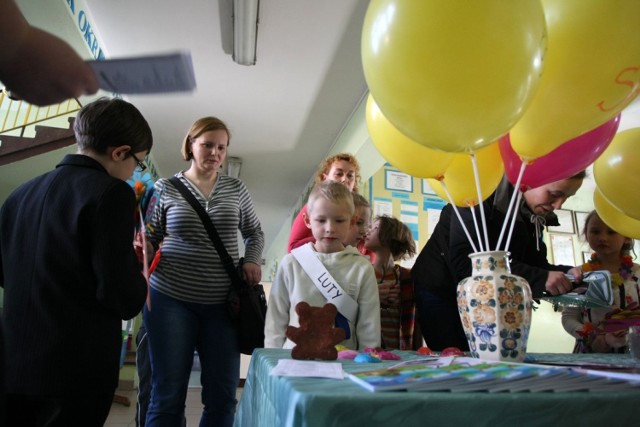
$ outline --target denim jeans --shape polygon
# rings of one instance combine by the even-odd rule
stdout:
[[[202,402],[204,407],[199,427],[220,426],[232,426],[237,402],[235,397],[239,379],[240,358],[235,329],[227,313],[227,304],[200,304],[181,301],[150,288],[151,310],[144,306],[144,322],[148,334],[152,371],[152,382],[151,399],[147,414],[146,427],[180,427],[183,420],[187,390],[194,354],[194,350],[198,350],[201,366]]]

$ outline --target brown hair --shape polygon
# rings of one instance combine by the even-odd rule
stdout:
[[[356,192],[352,193],[353,198],[354,206],[357,210],[357,208],[362,207],[370,208],[371,206],[367,199],[363,196]]]
[[[194,140],[206,132],[218,130],[224,130],[227,134],[228,138],[227,147],[230,144],[231,134],[226,124],[221,120],[215,117],[203,117],[194,122],[189,131],[182,142],[181,151],[182,156],[185,161],[190,161],[193,157],[190,147]]]
[[[307,212],[311,213],[315,202],[317,199],[322,198],[337,204],[344,204],[349,212],[349,216],[353,215],[355,210],[353,200],[352,192],[345,186],[337,182],[331,181],[322,181],[314,186],[308,199],[307,206]]]
[[[587,175],[586,170],[581,170],[581,171],[566,179],[576,179],[583,180],[585,179]]]
[[[126,145],[130,145],[132,154],[143,151],[150,151],[153,145],[153,138],[151,129],[146,120],[138,109],[132,104],[121,99],[103,97],[86,105],[78,112],[73,125],[77,145],[80,150],[91,150],[99,154],[105,154],[108,148]]]
[[[315,180],[316,184],[325,180],[323,175],[328,174],[333,164],[337,161],[346,161],[354,166],[355,172],[355,182],[353,191],[358,193],[358,187],[360,183],[361,176],[360,175],[360,169],[359,164],[356,158],[352,154],[348,153],[339,153],[334,155],[327,158],[322,162],[317,170]]]
[[[375,217],[374,222],[378,220],[378,237],[381,244],[389,248],[392,256],[394,260],[413,257],[416,253],[416,246],[410,229],[404,223],[393,217],[384,215]]]

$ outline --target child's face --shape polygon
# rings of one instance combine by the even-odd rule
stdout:
[[[372,226],[370,230],[366,233],[365,242],[365,248],[371,251],[375,251],[383,246],[382,245],[379,239],[379,231],[380,223],[379,221],[375,221]]]
[[[616,232],[607,226],[597,215],[593,215],[589,220],[586,229],[586,235],[587,241],[592,250],[596,252],[599,258],[614,257],[614,258],[620,256],[623,245],[630,240]]]
[[[350,228],[347,236],[347,240],[343,243],[346,245],[356,246],[362,241],[370,227],[370,222],[371,212],[370,208],[364,206],[360,206],[356,208],[354,216],[354,224]]]
[[[121,146],[112,150],[109,165],[105,167],[112,176],[125,181],[132,177],[134,171],[138,168],[138,160],[142,161],[148,153],[147,150],[136,153],[132,153],[129,146]]]
[[[305,223],[311,230],[316,241],[315,246],[316,251],[324,253],[338,252],[344,249],[343,242],[346,240],[352,220],[352,216],[349,211],[348,206],[344,203],[336,203],[323,198],[318,198],[313,204],[311,211],[308,211],[305,217]]]

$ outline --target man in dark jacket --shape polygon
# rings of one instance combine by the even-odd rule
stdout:
[[[4,288],[3,328],[6,352],[6,422],[12,426],[102,426],[108,415],[118,381],[120,352],[122,343],[122,321],[137,316],[146,299],[146,284],[133,248],[135,194],[125,181],[137,167],[145,168],[141,161],[153,146],[152,134],[147,122],[134,106],[122,100],[103,98],[86,106],[78,113],[74,126],[79,154],[67,155],[53,170],[22,185],[9,196],[0,211],[0,283]]]
[[[453,346],[468,351],[468,345],[457,309],[457,285],[459,281],[471,275],[471,263],[468,255],[474,251],[451,205],[446,205],[432,235],[418,257],[412,269],[420,323],[427,346],[436,351]],[[533,298],[539,298],[545,290],[553,295],[569,292],[572,285],[563,274],[572,267],[550,265],[546,258],[547,252],[541,235],[544,225],[557,225],[557,218],[553,211],[560,208],[567,198],[574,195],[581,185],[586,173],[582,172],[572,177],[523,192],[524,202],[519,209],[509,247],[511,272],[524,278],[530,283]],[[505,177],[495,192],[480,205],[484,209],[490,246],[489,250],[495,250],[503,225],[514,188]],[[458,208],[469,234],[474,235],[475,228],[471,209]],[[475,207],[475,218],[481,219],[479,207]],[[507,240],[505,235],[501,243],[501,251]],[[473,238],[475,247],[479,248],[477,238]]]

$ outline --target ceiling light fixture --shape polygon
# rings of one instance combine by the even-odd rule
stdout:
[[[259,9],[259,0],[233,0],[233,60],[237,63],[243,65],[255,65],[256,61],[257,33]]]

